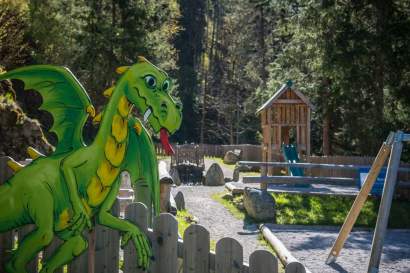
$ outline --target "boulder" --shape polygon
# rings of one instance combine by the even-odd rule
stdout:
[[[227,151],[224,157],[223,162],[226,164],[234,164],[241,159],[241,154],[242,154],[241,150],[236,150],[232,151]]]
[[[185,203],[183,193],[179,191],[175,196],[174,198],[176,205],[176,207],[178,211],[185,210]]]
[[[213,163],[210,167],[206,173],[204,181],[204,185],[209,186],[221,186],[225,184],[224,176],[223,172],[221,168],[218,163]]]
[[[175,168],[171,168],[170,172],[169,172],[175,185],[180,186],[181,184],[181,182],[178,170]]]
[[[245,187],[244,192],[243,203],[247,213],[253,218],[258,221],[267,221],[274,222],[276,213],[275,208],[275,199],[266,191],[253,188]]]

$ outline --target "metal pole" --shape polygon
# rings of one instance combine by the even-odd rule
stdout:
[[[388,166],[383,192],[378,214],[372,245],[371,254],[368,267],[368,273],[375,273],[379,272],[379,266],[381,258],[382,250],[384,239],[386,233],[389,215],[397,179],[398,169],[400,164],[400,160],[403,146],[402,139],[403,141],[403,133],[399,131],[395,134],[395,138],[393,144]]]

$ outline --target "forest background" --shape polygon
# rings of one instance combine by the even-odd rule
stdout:
[[[255,114],[257,108],[285,82],[292,80],[296,88],[310,98],[315,107],[312,123],[312,149],[314,154],[374,155],[390,130],[410,130],[410,0],[316,0],[71,0],[0,0],[0,65],[4,71],[30,64],[53,64],[68,66],[87,89],[98,110],[107,102],[101,93],[119,77],[115,73],[115,67],[134,63],[137,56],[142,55],[168,72],[175,82],[173,93],[183,104],[183,125],[173,138],[173,142],[234,144],[239,143],[260,143],[260,120]],[[46,130],[53,122],[36,109],[39,103],[35,96],[22,96],[18,83],[15,87],[16,99],[26,113],[38,118]],[[87,123],[86,135],[91,138],[96,129]],[[0,128],[4,133],[8,128]]]

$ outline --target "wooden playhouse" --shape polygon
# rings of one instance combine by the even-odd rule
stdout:
[[[310,155],[310,131],[311,111],[313,110],[313,106],[307,97],[293,87],[292,82],[288,81],[286,84],[282,85],[280,89],[259,108],[256,113],[261,115],[261,125],[263,137],[262,150],[262,161],[266,162],[273,161],[278,161],[282,144],[295,144],[299,154]]]

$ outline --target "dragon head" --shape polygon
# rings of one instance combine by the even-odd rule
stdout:
[[[172,82],[166,73],[142,57],[138,57],[138,63],[126,68],[121,81],[125,80],[126,85],[125,94],[130,102],[135,105],[137,109],[143,116],[144,121],[149,123],[155,133],[160,133],[161,141],[167,153],[172,153],[172,149],[168,141],[168,134],[173,134],[179,129],[182,119],[182,104],[176,103],[169,93],[171,89]]]

